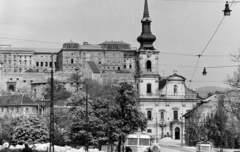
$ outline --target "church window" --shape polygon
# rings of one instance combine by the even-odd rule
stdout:
[[[151,90],[151,84],[147,84],[147,93],[152,93]]]
[[[147,71],[151,71],[151,61],[149,59],[146,63],[146,65]]]
[[[174,111],[174,120],[177,120],[178,118],[178,111]]]
[[[161,112],[161,120],[164,120],[164,112]]]
[[[147,116],[148,120],[151,120],[152,118],[152,111],[147,111]]]
[[[176,95],[178,90],[177,91],[178,87],[177,85],[174,85],[174,89],[173,92],[174,90],[174,95]]]

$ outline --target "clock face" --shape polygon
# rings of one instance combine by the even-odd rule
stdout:
[[[146,53],[148,58],[150,58],[152,54],[152,51],[150,50],[149,49]]]

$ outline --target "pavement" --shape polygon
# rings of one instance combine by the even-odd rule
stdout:
[[[164,141],[162,141],[160,140],[159,142],[160,146],[161,144],[166,146],[167,145],[170,147],[176,147],[190,150],[195,151],[196,151],[196,147],[194,147],[196,146],[192,147],[185,145],[184,141],[182,146],[181,144],[181,140]],[[225,149],[224,147],[223,152],[240,152],[240,149]],[[218,148],[213,148],[214,152],[220,152],[220,149]]]

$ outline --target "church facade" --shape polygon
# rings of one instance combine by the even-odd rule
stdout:
[[[151,20],[149,14],[148,5],[147,0],[145,0],[144,11],[143,17],[141,21],[142,25],[142,33],[137,39],[140,44],[140,46],[136,54],[136,73],[135,78],[136,84],[139,94],[141,110],[146,114],[148,120],[147,133],[152,136],[153,139],[158,140],[166,136],[172,137],[174,139],[183,139],[185,133],[184,126],[184,122],[183,115],[194,107],[197,101],[197,96],[196,92],[186,87],[185,82],[186,79],[182,76],[178,75],[176,71],[171,75],[167,77],[163,77],[159,74],[158,67],[159,55],[160,51],[156,50],[153,45],[153,43],[157,38],[152,34],[151,29]]]

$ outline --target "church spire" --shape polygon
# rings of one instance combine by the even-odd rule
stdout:
[[[143,17],[149,17],[148,5],[147,0],[145,0],[144,11]]]
[[[143,15],[143,19],[141,20],[142,26],[142,32],[141,34],[137,39],[141,46],[140,46],[139,50],[155,50],[154,46],[153,48],[153,43],[156,39],[156,38],[151,32],[151,18],[150,20],[148,5],[147,0],[145,0],[144,11]]]

